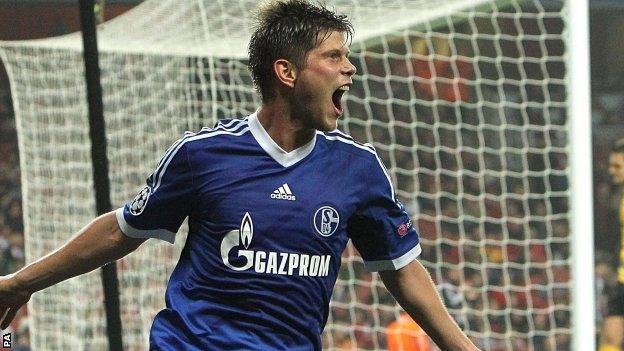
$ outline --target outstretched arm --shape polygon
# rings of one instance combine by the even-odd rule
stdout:
[[[0,278],[0,329],[6,329],[21,306],[27,302],[33,293],[75,276],[89,272],[106,264],[121,258],[137,249],[146,239],[137,239],[126,236],[120,229],[114,212],[110,212],[95,219],[60,248],[23,268],[17,272]]]
[[[415,260],[406,266],[398,270],[380,271],[379,273],[386,287],[398,302],[405,310],[423,329],[443,351],[452,350],[478,350],[476,346],[467,338],[449,314],[444,306],[429,274],[419,261]]]

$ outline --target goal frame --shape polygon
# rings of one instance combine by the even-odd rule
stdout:
[[[589,0],[565,0],[564,10],[567,16],[565,20],[567,27],[563,34],[566,45],[567,109],[569,138],[568,151],[570,174],[570,209],[569,213],[571,254],[570,265],[572,272],[571,286],[572,308],[572,347],[576,350],[595,350],[595,316],[593,230],[592,162],[591,126],[589,60],[589,38],[588,19]],[[217,115],[217,102],[212,100],[211,108],[214,116]],[[12,93],[16,114],[19,109],[17,97]],[[214,66],[215,56],[208,56],[208,66]],[[211,90],[216,91],[215,78],[211,77]],[[0,58],[7,62],[4,51],[0,50]],[[21,157],[22,167],[28,161]],[[1,46],[11,46],[11,43],[3,42]],[[24,140],[19,140],[20,149]],[[10,78],[15,75],[8,71]],[[502,4],[510,0],[501,0]],[[217,98],[214,92],[211,97]],[[27,176],[22,172],[22,178]],[[18,122],[17,129],[21,128]]]
[[[590,102],[591,98],[589,47],[589,0],[584,0],[568,1],[568,25],[567,46],[569,54],[567,71],[568,81],[568,103],[570,151],[570,188],[571,192],[570,227],[572,260],[571,264],[572,274],[572,313],[573,346],[576,351],[596,349],[595,313],[594,264],[594,239],[592,161],[592,130]]]

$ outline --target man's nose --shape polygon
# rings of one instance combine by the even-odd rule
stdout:
[[[352,76],[357,72],[357,68],[353,65],[349,59],[346,60],[347,65],[345,67],[343,72],[348,75],[351,76]]]

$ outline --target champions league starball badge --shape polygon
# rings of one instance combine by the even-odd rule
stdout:
[[[130,206],[130,213],[135,216],[140,215],[143,211],[149,199],[150,193],[151,195],[151,190],[149,186],[145,186],[136,196],[132,202]]]

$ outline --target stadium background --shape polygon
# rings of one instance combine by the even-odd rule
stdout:
[[[614,283],[615,257],[613,247],[618,245],[619,235],[616,210],[619,199],[615,197],[606,174],[606,166],[609,145],[616,137],[624,137],[624,82],[616,78],[623,76],[624,65],[618,64],[619,58],[624,56],[624,43],[618,39],[624,37],[624,5],[617,1],[591,1],[592,114],[593,122],[595,211],[596,286],[598,290],[597,311],[597,324],[600,324],[605,302],[602,292]],[[0,276],[21,268],[24,263],[19,164],[15,126],[8,81],[4,71],[0,69],[0,156],[0,263]],[[6,1],[0,1],[0,40],[14,40],[50,37],[79,30],[79,19],[77,5],[72,1]],[[27,350],[28,340],[27,311],[24,310],[11,326],[14,333],[14,345],[16,350]],[[137,1],[110,1],[106,2],[105,18],[111,18],[133,7]],[[566,280],[569,272],[562,270],[560,280]],[[540,255],[540,248],[535,248],[535,255]],[[426,257],[432,261],[436,257]]]

